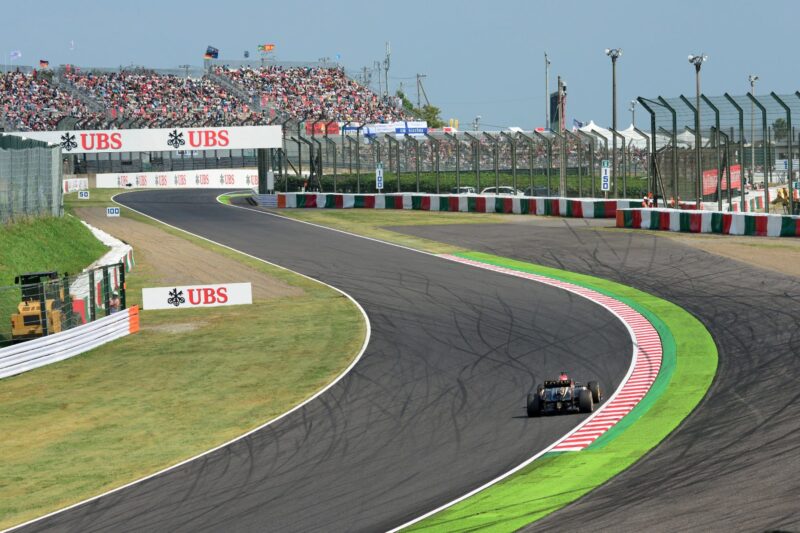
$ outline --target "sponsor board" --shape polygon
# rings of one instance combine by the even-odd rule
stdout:
[[[96,188],[253,188],[258,186],[258,174],[256,169],[209,169],[203,170],[163,172],[117,173],[105,173],[96,175]]]
[[[703,194],[706,195],[714,194],[717,189],[717,172],[716,168],[711,170],[703,171]],[[737,165],[730,166],[731,172],[731,189],[741,189],[741,165]],[[727,191],[727,177],[724,169],[723,176],[720,186],[722,191]]]
[[[233,305],[252,304],[252,292],[251,283],[232,283],[208,285],[159,287],[142,289],[142,297],[143,309],[147,310],[160,309],[172,309],[213,307]]]
[[[71,193],[71,192],[87,190],[88,188],[88,178],[67,178],[62,180],[64,193]]]
[[[233,149],[278,148],[282,146],[281,126],[242,126],[240,127],[212,127],[106,130],[32,132],[16,133],[23,137],[60,145],[63,153],[94,153],[172,151]]]

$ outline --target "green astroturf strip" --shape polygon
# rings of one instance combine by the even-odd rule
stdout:
[[[410,530],[441,531],[463,531],[483,529],[495,531],[513,531],[545,516],[574,501],[627,468],[666,437],[687,417],[704,396],[714,377],[717,365],[717,349],[712,337],[699,321],[683,309],[667,301],[630,287],[598,278],[477,252],[455,254],[465,258],[515,270],[546,276],[589,288],[622,301],[644,315],[660,333],[663,347],[662,368],[656,381],[647,396],[623,420],[583,451],[546,454],[512,476],[465,500],[412,526]]]

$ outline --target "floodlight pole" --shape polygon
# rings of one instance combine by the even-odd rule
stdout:
[[[701,141],[696,143],[696,172],[697,176],[696,193],[697,197],[696,206],[700,210],[702,207],[702,198],[703,194],[702,181],[702,145],[700,111],[700,96],[701,92],[700,85],[700,76],[702,63],[707,60],[707,56],[700,54],[698,55],[689,55],[689,62],[694,65],[696,73],[696,101],[695,128],[697,138]]]
[[[616,63],[618,58],[622,56],[622,49],[617,48],[615,49],[606,49],[605,54],[611,58],[612,68],[612,130],[617,131],[616,79]],[[612,179],[614,182],[615,194],[618,189],[617,185],[616,160],[616,136],[612,136],[612,164],[611,169]],[[615,195],[619,198],[618,194]]]

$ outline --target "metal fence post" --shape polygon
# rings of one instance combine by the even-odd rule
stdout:
[[[541,139],[546,143],[547,149],[547,159],[548,161],[546,173],[547,183],[547,195],[550,196],[551,192],[551,179],[552,157],[552,144],[553,140],[539,132],[534,130],[533,132],[537,137]]]
[[[517,186],[517,171],[516,144],[516,140],[513,136],[506,132],[502,132],[500,134],[508,140],[511,153],[512,186],[516,192]]]
[[[591,184],[591,197],[594,198],[596,193],[595,186],[595,175],[594,171],[595,163],[595,153],[594,148],[595,142],[595,138],[589,134],[580,130],[576,130],[579,137],[583,137],[586,141],[589,148],[589,164],[587,169]]]
[[[793,190],[793,180],[794,176],[793,169],[793,134],[792,127],[791,108],[774,92],[770,92],[771,96],[782,106],[786,113],[787,131],[788,165],[788,177],[787,182],[789,195],[790,213],[794,215],[796,214]]]
[[[474,136],[468,132],[464,132],[464,134],[467,138],[471,139],[471,143],[473,150],[474,168],[476,180],[476,192],[480,192],[481,189],[480,184],[480,169],[481,146],[479,138]]]
[[[716,154],[717,182],[718,210],[722,212],[722,193],[721,189],[722,175],[722,168],[720,138],[721,134],[720,125],[720,114],[719,110],[707,96],[701,93],[701,99],[711,108],[715,115],[715,142]]]
[[[434,155],[435,160],[434,161],[436,188],[436,194],[440,194],[440,141],[436,139],[427,133],[424,133],[425,136],[429,141],[433,149],[432,152]]]
[[[95,270],[93,269],[89,271],[89,303],[87,311],[87,322],[93,322],[96,317],[96,311],[95,307],[96,297]]]
[[[677,136],[677,112],[663,97],[659,96],[658,97],[659,102],[671,113],[672,119],[672,128],[670,133],[672,145],[672,159],[671,164],[673,172],[673,194],[675,195],[676,201],[680,198],[680,191],[678,177],[678,159]]]
[[[454,141],[456,150],[456,175],[455,173],[456,181],[456,189],[458,194],[460,191],[460,141],[457,136],[457,134],[445,133],[446,137]]]
[[[103,298],[105,309],[105,316],[109,316],[110,312],[110,282],[109,278],[108,265],[102,267],[103,291]]]

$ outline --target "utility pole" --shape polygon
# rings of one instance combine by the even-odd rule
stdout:
[[[390,42],[387,41],[385,45],[385,57],[383,67],[384,65],[385,77],[385,95],[388,99],[389,93],[389,89],[388,74],[390,66],[390,59],[391,53],[390,46]]]
[[[545,123],[544,125],[545,129],[550,129],[549,105],[550,105],[549,98],[550,100],[549,89],[549,71],[550,61],[548,58],[547,52],[544,53],[545,71],[545,99],[546,103],[545,110]]]
[[[558,133],[562,141],[562,145],[560,151],[560,173],[559,194],[566,197],[567,193],[566,184],[566,165],[568,161],[566,151],[566,136],[564,135],[565,123],[566,86],[562,81],[561,77],[558,75]]]
[[[754,185],[755,163],[755,154],[754,131],[754,104],[751,99],[751,134],[750,138],[751,148],[751,158],[750,173],[751,185]],[[755,83],[760,78],[756,75],[749,75],[748,78],[751,88],[751,94],[754,99],[755,96]],[[765,189],[767,189],[766,184],[766,177],[765,180]],[[745,149],[743,145],[741,149]]]
[[[380,73],[381,69],[381,62],[379,61],[374,61],[373,65],[374,69],[377,73],[378,85],[378,94],[381,95],[383,94],[382,89],[382,77]]]
[[[615,133],[617,129],[616,92],[616,63],[618,58],[622,56],[622,49],[618,48],[616,49],[605,49],[605,54],[611,58],[612,66],[612,129]],[[611,175],[615,192],[617,192],[616,169],[616,164],[617,140],[616,134],[612,136],[612,152]]]
[[[700,96],[701,92],[700,85],[700,75],[702,63],[708,59],[708,56],[701,54],[697,55],[688,55],[689,62],[694,65],[696,72],[696,111],[695,115],[696,151],[696,172],[697,176],[696,191],[697,198],[696,201],[696,209],[702,209],[703,190],[702,167],[702,142],[700,112]]]
[[[421,103],[421,94],[425,91],[422,88],[422,78],[424,78],[427,76],[424,74],[420,74],[416,74],[417,86],[417,108],[420,109],[422,108]],[[426,100],[427,102],[427,95]]]

